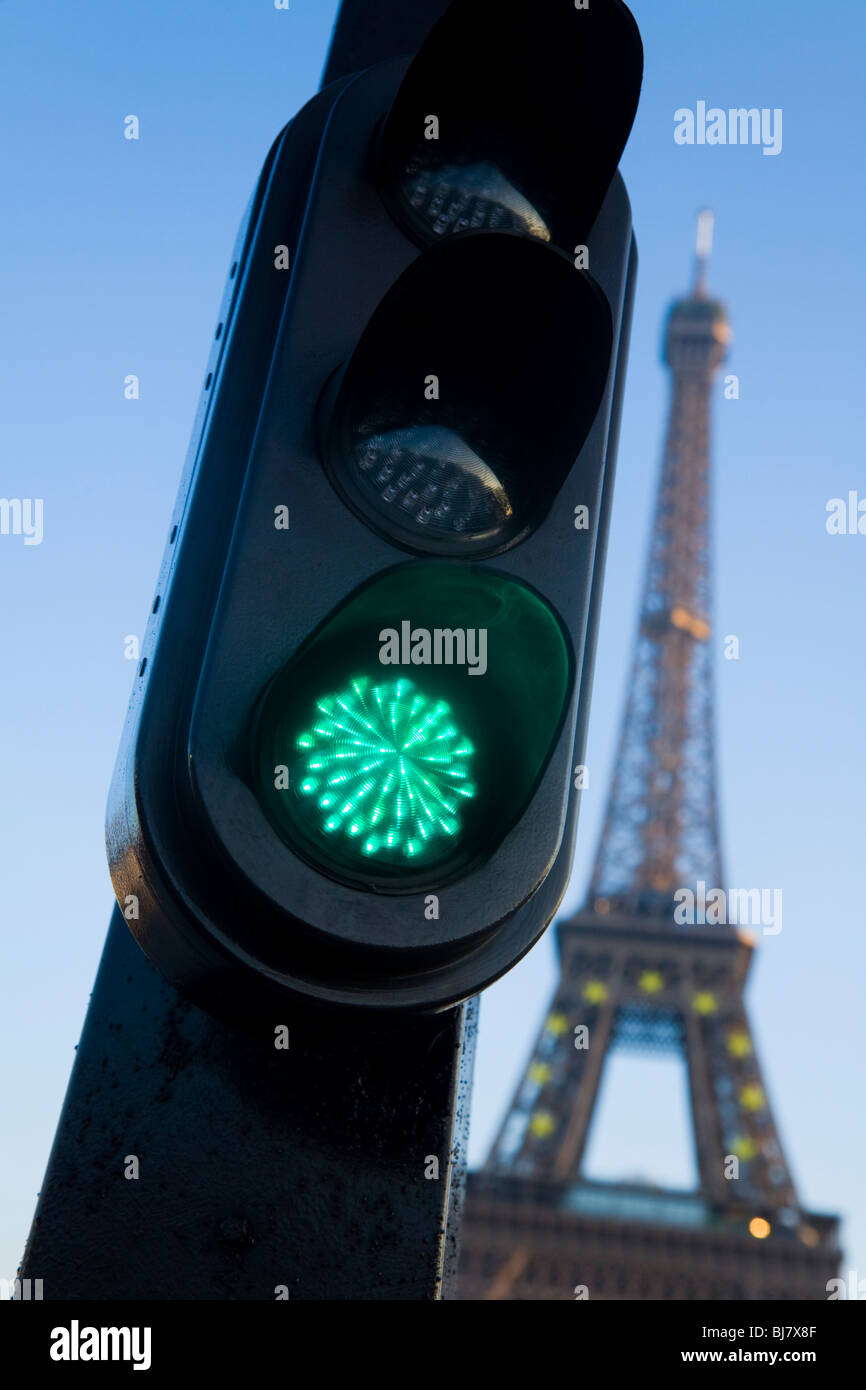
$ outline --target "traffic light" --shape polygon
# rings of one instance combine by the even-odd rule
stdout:
[[[550,922],[568,880],[575,824],[574,770],[581,760],[635,266],[630,210],[617,166],[636,111],[643,55],[635,22],[621,1],[455,0],[412,60],[389,61],[326,87],[285,128],[269,154],[240,235],[110,796],[107,838],[115,892],[141,947],[168,978],[210,1009],[245,1015],[281,995],[388,1010],[440,1010],[472,995],[517,962]]]

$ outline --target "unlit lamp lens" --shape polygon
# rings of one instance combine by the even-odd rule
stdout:
[[[357,442],[352,456],[358,482],[379,511],[400,523],[422,532],[472,537],[500,529],[512,517],[512,505],[502,480],[452,429],[433,426],[421,426],[371,435]]]
[[[505,231],[527,234],[549,242],[551,238],[549,229],[536,209],[503,175],[495,165],[486,161],[469,165],[450,164],[436,168],[426,168],[414,159],[404,170],[402,186],[403,197],[413,219],[438,238],[462,232]]]

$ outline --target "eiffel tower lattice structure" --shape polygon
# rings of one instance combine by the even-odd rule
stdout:
[[[691,293],[673,303],[666,326],[664,356],[672,375],[671,403],[633,664],[612,784],[586,904],[556,928],[561,974],[554,1000],[483,1171],[469,1176],[458,1296],[465,1299],[822,1299],[839,1266],[838,1218],[802,1210],[772,1114],[744,1004],[744,989],[753,953],[753,938],[737,923],[755,918],[755,895],[718,895],[723,879],[716,791],[712,664],[709,488],[711,391],[730,336],[725,308],[706,291],[706,267],[712,232],[711,214],[700,215],[697,272]],[[606,1058],[623,1047],[679,1052],[687,1066],[699,1184],[693,1192],[586,1180],[581,1168]],[[694,922],[678,922],[691,904],[681,890],[694,894]]]

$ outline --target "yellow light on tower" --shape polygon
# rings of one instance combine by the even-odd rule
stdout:
[[[764,1094],[762,1088],[756,1084],[752,1083],[742,1088],[740,1095],[740,1101],[743,1107],[751,1112],[755,1112],[763,1108],[766,1103]]]
[[[736,1157],[745,1161],[749,1160],[755,1157],[758,1151],[756,1143],[749,1136],[743,1136],[735,1139],[732,1146],[732,1151]]]
[[[727,1040],[726,1046],[729,1053],[736,1058],[744,1058],[752,1053],[752,1046],[750,1038],[746,1032],[738,1031],[730,1034]]]
[[[535,1137],[543,1139],[549,1136],[555,1129],[555,1121],[550,1112],[541,1110],[534,1113],[530,1119],[529,1126],[531,1132]]]
[[[530,1081],[539,1085],[544,1085],[552,1078],[552,1068],[545,1062],[533,1062],[528,1069],[528,1077]]]
[[[710,991],[703,991],[697,993],[692,1000],[694,1011],[703,1016],[707,1016],[717,1011],[718,1007],[718,1003],[716,998]]]
[[[608,996],[608,990],[606,985],[602,981],[590,980],[584,986],[582,992],[582,997],[588,1002],[592,1004],[598,1004],[604,1002]]]
[[[552,1013],[548,1018],[545,1025],[545,1030],[557,1038],[568,1030],[568,1020],[565,1015],[558,1013]]]
[[[658,971],[646,970],[640,976],[638,982],[638,986],[641,991],[651,995],[657,993],[664,987],[664,979]]]
[[[757,1239],[764,1239],[768,1237],[771,1232],[771,1228],[770,1223],[763,1218],[755,1217],[749,1221],[749,1231],[752,1236]]]

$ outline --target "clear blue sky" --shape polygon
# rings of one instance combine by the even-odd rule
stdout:
[[[860,111],[866,16],[856,0],[727,0],[634,0],[648,56],[644,98],[624,164],[639,234],[641,265],[588,758],[590,778],[569,905],[579,903],[599,827],[624,689],[666,406],[667,381],[658,353],[667,302],[688,283],[695,213],[708,203],[718,215],[710,285],[728,303],[735,336],[729,367],[741,377],[741,399],[715,402],[717,633],[740,636],[741,660],[717,664],[724,825],[729,883],[783,888],[784,931],[763,941],[748,995],[775,1112],[805,1202],[845,1215],[846,1266],[866,1275],[864,1050],[863,1046],[866,738],[863,731],[865,537],[828,537],[825,502],[866,486],[863,322],[866,137]],[[238,222],[272,137],[317,86],[335,8],[334,0],[293,0],[287,13],[262,0],[63,4],[9,0],[0,7],[4,330],[2,496],[45,498],[43,544],[0,536],[3,624],[0,986],[5,1044],[0,1053],[0,1276],[13,1276],[31,1218],[112,903],[102,833],[105,796],[135,666],[124,659],[124,639],[145,624]],[[556,979],[551,936],[483,1000],[472,1152],[482,1158]],[[677,1174],[678,1122],[639,1109],[647,1088],[639,1068],[625,1069],[609,1089],[593,1152],[594,1169]],[[751,147],[677,147],[672,113],[703,98],[711,105],[783,108],[784,150],[774,159]],[[123,118],[140,116],[141,141],[123,140]],[[141,400],[124,400],[126,374],[140,376]]]

